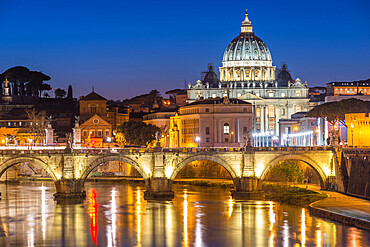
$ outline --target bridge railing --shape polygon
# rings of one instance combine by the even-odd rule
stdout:
[[[209,147],[187,148],[188,147],[180,148],[82,148],[69,150],[65,149],[52,149],[48,148],[42,149],[13,149],[10,147],[7,149],[0,149],[0,154],[5,155],[28,154],[57,154],[70,153],[70,152],[78,154],[96,154],[119,153],[127,154],[134,153],[141,153],[164,152],[194,153],[237,152],[248,152],[252,151],[256,152],[271,151],[284,151],[288,152],[299,151],[321,151],[332,150],[332,147],[328,146],[317,146],[313,147],[259,147],[247,148],[243,147],[239,148],[219,147]],[[347,149],[351,152],[359,152],[358,149]]]

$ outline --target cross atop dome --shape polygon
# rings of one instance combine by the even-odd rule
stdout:
[[[251,22],[248,17],[248,13],[246,8],[245,20],[242,22],[241,33],[253,33],[253,28],[251,24]]]

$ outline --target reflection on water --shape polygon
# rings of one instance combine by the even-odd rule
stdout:
[[[0,246],[139,246],[308,246],[370,246],[370,233],[353,227],[344,226],[310,216],[307,210],[267,201],[234,201],[228,190],[219,188],[206,188],[178,185],[174,186],[175,196],[174,201],[160,202],[147,202],[143,198],[144,185],[135,185],[115,183],[86,183],[88,195],[84,203],[71,205],[65,203],[59,204],[53,201],[54,188],[52,183],[33,183],[14,185],[0,184],[2,199],[0,203]]]

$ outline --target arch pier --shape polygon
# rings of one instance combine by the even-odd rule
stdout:
[[[320,176],[323,189],[334,188],[340,191],[343,187],[341,176],[337,176],[339,173],[337,153],[333,148],[313,147],[304,148],[292,147],[284,148],[255,148],[251,149],[239,148],[194,148],[160,149],[120,149],[112,150],[108,149],[46,150],[0,150],[0,175],[4,173],[6,169],[17,164],[27,162],[39,165],[49,173],[54,181],[56,190],[55,198],[74,198],[86,196],[84,185],[87,177],[95,168],[109,161],[119,161],[129,164],[139,172],[145,181],[147,189],[144,195],[144,199],[171,199],[175,196],[172,187],[173,181],[182,168],[193,161],[202,160],[214,161],[224,167],[232,177],[235,189],[232,193],[235,198],[258,199],[263,198],[262,183],[268,172],[273,166],[282,161],[292,159],[300,160],[308,164],[317,171]]]

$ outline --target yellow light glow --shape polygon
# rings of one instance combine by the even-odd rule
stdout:
[[[165,176],[168,178],[170,178],[173,172],[173,167],[171,166],[167,166],[165,170]]]
[[[136,216],[137,234],[137,245],[140,246],[141,246],[141,212],[141,192],[139,188],[137,188],[136,205]]]
[[[321,230],[316,230],[316,246],[318,247],[322,247],[322,234]]]
[[[234,201],[230,195],[230,197],[228,201],[228,217],[230,218],[233,212],[233,207],[235,202]]]
[[[299,129],[299,127],[298,126],[294,126],[293,129],[294,131],[298,131]]]
[[[257,177],[260,177],[265,167],[263,163],[259,163],[259,165],[258,163],[255,169],[255,173]]]
[[[330,168],[326,167],[323,167],[323,170],[326,176],[329,176],[331,173]]]
[[[184,225],[183,236],[184,246],[187,247],[188,245],[188,207],[187,192],[188,191],[184,190],[184,194],[183,211],[183,221]]]
[[[305,218],[305,210],[306,209],[302,208],[301,219],[301,246],[304,247],[306,242],[306,227],[305,223],[306,225]]]

